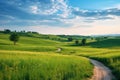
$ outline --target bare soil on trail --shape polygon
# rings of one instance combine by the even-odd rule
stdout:
[[[114,78],[112,74],[110,69],[103,65],[102,63],[92,59],[90,59],[91,62],[94,66],[94,70],[92,78],[89,80],[113,80]]]

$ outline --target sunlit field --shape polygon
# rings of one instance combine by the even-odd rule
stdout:
[[[0,80],[120,80],[120,0],[0,0]]]
[[[93,67],[92,65],[87,58],[82,57],[62,55],[51,53],[43,53],[37,52],[15,51],[0,51],[0,80],[86,80],[92,75],[92,71]]]
[[[118,80],[120,79],[119,74],[120,76],[120,49],[119,51],[120,45],[120,39],[118,38],[111,38],[99,41],[95,40],[87,39],[87,42],[85,46],[78,45],[76,46],[74,42],[74,40],[71,42],[65,41],[61,41],[63,39],[66,40],[68,40],[66,38],[62,38],[54,36],[54,38],[53,40],[49,38],[48,39],[41,37],[43,38],[36,36],[38,37],[29,36],[20,36],[20,40],[18,41],[16,45],[13,45],[13,41],[12,43],[9,39],[10,34],[6,34],[0,33],[0,80],[85,80],[90,79],[93,73],[93,65],[90,63],[89,58],[95,59],[102,62],[112,70],[112,72],[117,79]],[[60,48],[63,49],[59,52],[57,51],[59,47]],[[61,39],[60,41],[58,39],[58,38]],[[81,39],[78,41],[81,42]],[[51,35],[48,36],[51,37]]]

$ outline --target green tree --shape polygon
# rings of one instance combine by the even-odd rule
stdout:
[[[86,39],[82,39],[82,42],[81,40],[82,45],[85,45],[86,43]]]
[[[70,38],[69,36],[68,41],[73,41],[73,38]]]
[[[14,45],[16,45],[16,42],[20,41],[19,40],[19,35],[16,33],[12,33],[9,38],[12,42],[13,40]]]
[[[75,44],[78,45],[79,43],[79,41],[77,40],[75,40]]]
[[[12,30],[6,29],[5,28],[4,33],[10,33],[11,31]]]

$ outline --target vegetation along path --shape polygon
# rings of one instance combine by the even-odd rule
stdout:
[[[94,66],[94,73],[91,80],[112,80],[113,78],[113,76],[110,69],[105,66],[101,63],[95,60],[91,59],[90,60],[91,62]]]

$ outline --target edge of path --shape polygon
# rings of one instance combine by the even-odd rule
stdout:
[[[110,69],[100,62],[96,60],[92,59],[89,59],[90,61],[94,66],[93,75],[91,79],[89,80],[115,80],[115,78],[112,73]]]

